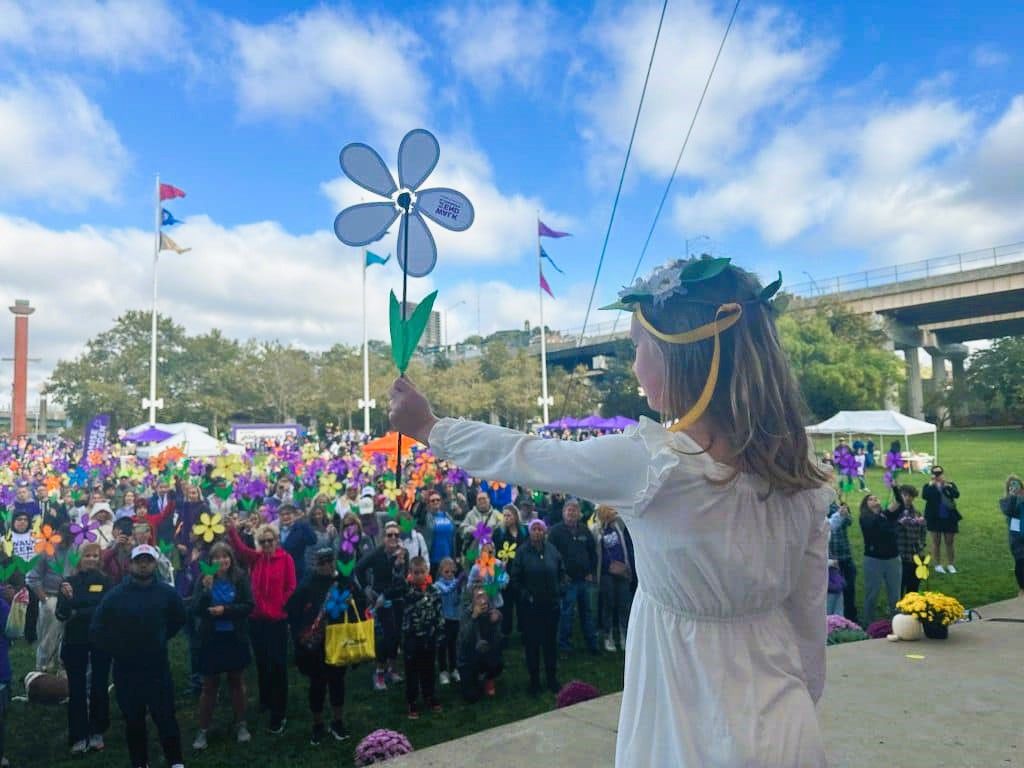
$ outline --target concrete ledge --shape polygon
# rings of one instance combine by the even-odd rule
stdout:
[[[1020,726],[1021,698],[1021,658],[1024,651],[1024,623],[989,621],[994,618],[1024,619],[1024,600],[1009,600],[978,609],[985,620],[952,627],[948,641],[891,642],[875,640],[830,647],[827,652],[828,684],[819,711],[832,768],[861,768],[865,766],[988,768],[1024,765],[1024,735]],[[613,765],[617,722],[621,695],[615,694],[431,747],[388,763],[399,768],[522,768],[533,765],[597,768]],[[925,657],[912,660],[907,654]]]

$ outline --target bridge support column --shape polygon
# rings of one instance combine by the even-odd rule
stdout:
[[[952,368],[952,387],[953,393],[951,423],[955,425],[962,425],[966,423],[969,415],[968,408],[967,387],[965,369],[965,362],[967,355],[966,347],[960,353],[949,355]]]
[[[908,415],[916,419],[923,419],[923,391],[920,366],[917,347],[910,347],[903,350],[907,366],[907,405]]]
[[[941,427],[947,423],[949,418],[948,408],[944,399],[947,385],[946,356],[936,352],[930,352],[932,367],[932,397],[935,403],[935,418],[937,425]]]

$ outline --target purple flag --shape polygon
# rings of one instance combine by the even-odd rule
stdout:
[[[571,234],[550,229],[548,226],[538,219],[538,233],[540,237],[560,238],[568,236],[571,236]]]
[[[83,448],[79,466],[88,466],[88,459],[90,452],[95,451],[106,452],[111,413],[101,413],[94,416],[86,425],[83,438]]]

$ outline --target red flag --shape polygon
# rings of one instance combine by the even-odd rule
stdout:
[[[570,233],[553,230],[546,225],[542,221],[538,220],[538,235],[542,237],[559,238],[570,236]]]
[[[540,287],[550,295],[553,300],[555,298],[547,281],[542,272],[540,274]]]
[[[182,197],[183,198],[187,195],[184,191],[169,184],[160,183],[160,201]]]

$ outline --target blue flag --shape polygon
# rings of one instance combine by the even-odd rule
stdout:
[[[564,275],[564,271],[560,268],[555,263],[541,246],[540,253],[542,258],[547,259],[554,269],[560,273]]]
[[[385,265],[389,260],[391,256],[390,254],[385,258],[384,258],[367,250],[366,261],[366,266],[369,267],[375,264]]]
[[[174,218],[174,217],[166,208],[161,208],[162,214],[162,219],[161,226],[171,226],[182,223],[182,222]]]

